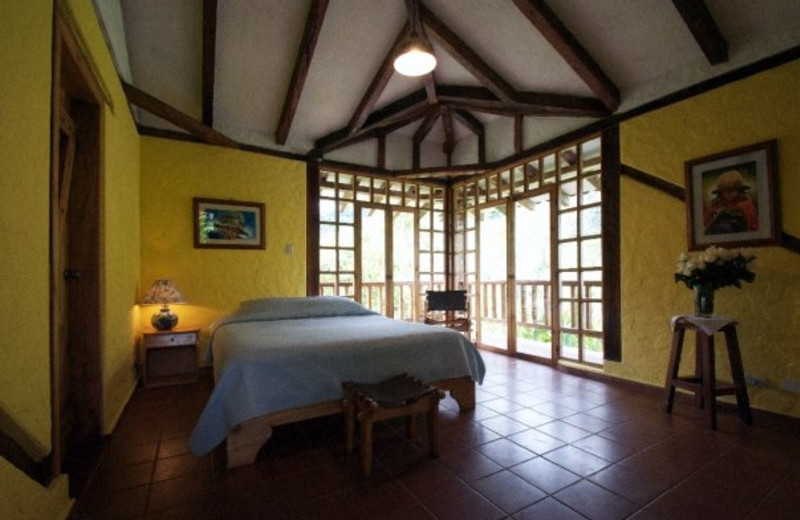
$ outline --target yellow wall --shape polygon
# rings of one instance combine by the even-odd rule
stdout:
[[[305,163],[301,162],[200,144],[143,137],[141,150],[142,258],[141,281],[143,291],[157,278],[172,278],[190,301],[188,305],[173,306],[180,318],[179,327],[206,327],[221,315],[233,311],[242,300],[271,296],[305,296],[306,254],[306,186]],[[266,250],[198,249],[193,248],[192,203],[194,197],[225,199],[265,203]],[[151,306],[142,309],[142,328],[150,329],[149,320],[156,308]],[[285,253],[286,244],[292,244],[292,256]]]
[[[684,161],[771,139],[778,139],[778,169],[783,231],[800,237],[800,208],[794,196],[800,191],[800,60],[624,122],[621,126],[621,162],[684,187]],[[685,206],[681,201],[624,177],[621,188],[622,294],[622,325],[623,363],[607,363],[606,373],[649,384],[662,385],[665,376],[670,342],[669,316],[693,310],[691,293],[685,286],[672,283],[678,253],[687,249]],[[779,247],[756,248],[755,282],[740,289],[726,287],[716,293],[714,312],[736,316],[740,323],[738,330],[746,374],[768,378],[767,389],[749,389],[752,406],[800,418],[800,396],[779,389],[782,379],[800,380],[800,268],[800,255]],[[727,369],[727,359],[719,363]]]
[[[52,0],[40,0],[25,2],[0,2],[0,33],[4,38],[0,50],[0,113],[3,117],[0,135],[0,204],[10,216],[0,235],[0,272],[4,272],[0,293],[0,311],[5,318],[0,324],[4,361],[0,366],[0,407],[40,445],[42,455],[50,453],[49,270],[49,182]],[[103,366],[104,374],[104,432],[108,434],[135,384],[132,364],[138,317],[135,301],[139,272],[139,139],[89,0],[70,0],[65,3],[75,19],[80,36],[111,95],[113,107],[104,110],[104,207],[103,220],[105,273]],[[70,508],[66,476],[61,476],[44,489],[4,461],[0,461],[0,518],[29,519],[65,518]]]

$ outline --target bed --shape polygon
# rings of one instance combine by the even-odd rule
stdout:
[[[485,366],[477,348],[462,334],[447,328],[389,319],[343,297],[320,296],[305,298],[269,298],[242,302],[238,310],[212,325],[206,356],[213,364],[215,386],[190,437],[190,449],[196,455],[201,456],[224,446],[228,468],[250,464],[255,461],[259,449],[270,438],[273,427],[312,418],[341,413],[342,381],[373,383],[401,373],[408,373],[449,392],[463,410],[472,409],[475,403],[475,384],[483,381]]]

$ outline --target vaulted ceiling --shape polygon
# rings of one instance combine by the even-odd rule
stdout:
[[[150,133],[181,132],[213,144],[269,150],[402,171],[462,165],[464,170],[475,169],[617,113],[628,111],[658,98],[800,45],[800,3],[796,0],[454,0],[421,0],[420,21],[439,63],[433,73],[417,79],[401,76],[392,70],[393,52],[409,32],[404,0],[95,0],[119,71],[141,128]]]

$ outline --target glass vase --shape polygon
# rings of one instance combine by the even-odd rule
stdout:
[[[698,315],[709,316],[713,314],[714,308],[714,289],[709,285],[702,284],[693,286],[694,296],[695,314]]]

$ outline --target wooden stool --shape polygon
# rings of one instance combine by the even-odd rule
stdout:
[[[410,436],[414,415],[425,412],[428,420],[428,440],[431,457],[438,457],[438,404],[445,394],[440,390],[406,374],[402,374],[375,384],[367,384],[348,382],[342,384],[345,395],[343,403],[346,431],[346,452],[353,452],[356,418],[361,422],[361,457],[364,476],[371,476],[372,458],[372,431],[374,422],[400,417],[408,417],[408,435]]]
[[[665,386],[665,410],[671,414],[676,388],[683,388],[694,393],[696,402],[700,408],[704,408],[708,423],[712,430],[716,430],[716,395],[736,395],[737,406],[740,417],[748,424],[752,423],[752,419],[746,387],[736,329],[737,323],[734,319],[719,316],[706,317],[689,315],[677,315],[672,318],[673,335],[671,351]],[[733,383],[716,381],[714,338],[714,332],[722,332],[725,338]],[[694,330],[696,338],[695,365],[695,374],[691,376],[678,376],[683,345],[683,341],[686,330]]]

